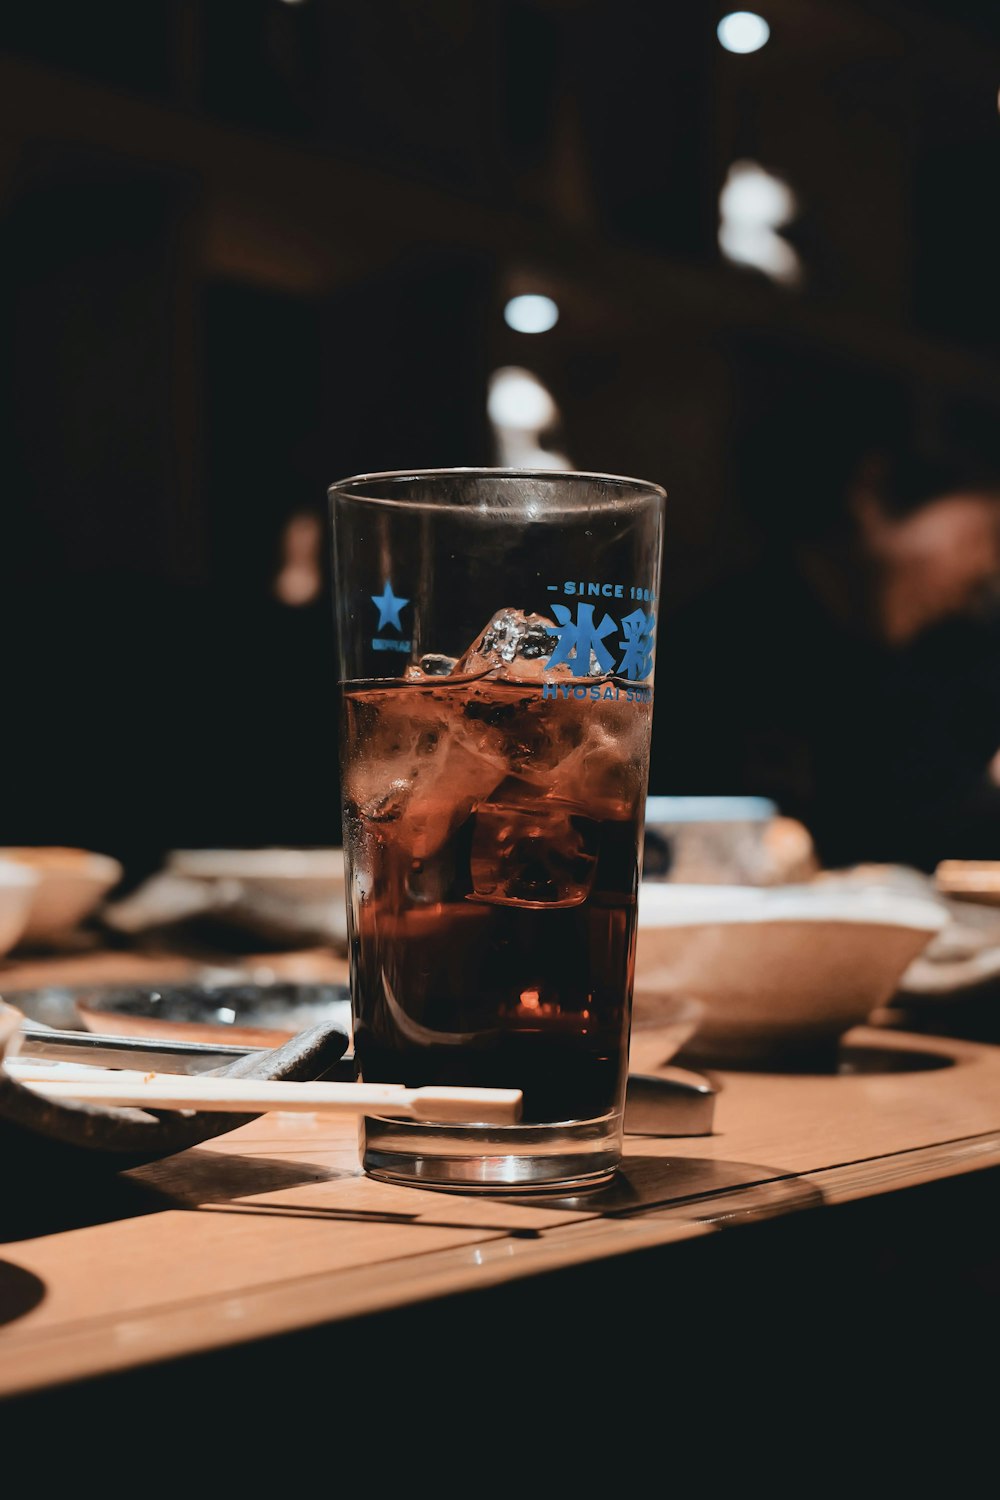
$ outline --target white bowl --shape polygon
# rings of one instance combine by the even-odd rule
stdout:
[[[831,1052],[839,1036],[891,997],[909,963],[945,924],[947,916],[935,902],[878,889],[831,889],[816,885],[758,888],[644,883],[640,894],[636,986],[643,995],[686,996],[702,1001],[705,1011],[689,1054],[711,1061],[740,1063],[800,1059]]]
[[[39,880],[38,874],[26,865],[8,859],[0,858],[0,955],[7,953],[20,939],[25,929]]]
[[[29,915],[19,940],[25,946],[48,943],[73,930],[95,909],[102,899],[121,879],[123,870],[119,862],[108,856],[74,848],[48,847],[0,848],[0,857],[32,872],[36,877],[34,894]]]
[[[705,1007],[698,1001],[684,996],[666,993],[656,988],[648,991],[637,976],[632,1009],[629,1064],[631,1073],[649,1073],[668,1063],[681,1048],[690,1043],[704,1018]]]
[[[344,851],[336,848],[266,848],[242,850],[205,849],[172,851],[166,865],[168,875],[223,885],[235,901],[228,909],[232,917],[245,908],[247,921],[255,917],[281,928],[312,930],[341,945],[346,941],[346,891]]]
[[[301,849],[287,848],[260,848],[241,850],[209,849],[175,850],[167,858],[167,868],[174,874],[209,880],[232,879],[275,893],[287,893],[293,890],[307,899],[327,895],[332,891],[342,892],[344,885],[344,854],[342,849],[328,848]]]

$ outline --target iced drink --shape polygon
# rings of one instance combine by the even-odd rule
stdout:
[[[621,1109],[625,1082],[642,809],[647,779],[651,688],[610,675],[574,676],[568,666],[543,669],[555,646],[551,620],[501,610],[460,660],[426,656],[401,679],[344,685],[344,832],[354,874],[350,912],[356,1056],[365,1081],[521,1087],[524,1123],[596,1119]]]

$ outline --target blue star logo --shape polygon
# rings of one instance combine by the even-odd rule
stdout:
[[[388,626],[403,632],[399,613],[410,601],[406,598],[397,597],[393,594],[391,583],[387,581],[381,596],[370,596],[379,611],[378,630]]]

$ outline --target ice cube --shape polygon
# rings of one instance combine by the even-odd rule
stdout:
[[[374,823],[387,823],[396,821],[400,818],[412,788],[411,782],[403,778],[398,778],[391,782],[386,790],[371,797],[359,806],[358,811],[366,821]]]
[[[578,804],[540,794],[539,787],[520,778],[510,776],[475,812],[471,857],[473,892],[467,899],[492,904],[539,909],[579,906],[587,899],[594,879],[599,848],[599,826]]]
[[[422,691],[397,690],[378,695],[378,711],[372,720],[365,753],[354,758],[347,769],[345,792],[364,820],[381,828],[385,837],[412,858],[425,859],[436,853],[459,825],[468,817],[476,801],[489,795],[508,772],[496,736],[466,732],[458,707],[450,701],[446,689],[429,687]]]
[[[559,791],[572,800],[578,800],[602,816],[619,817],[621,804],[630,800],[635,774],[634,750],[627,736],[629,720],[619,712],[614,723],[607,722],[599,710],[599,705],[586,701],[573,706],[581,711],[575,715],[577,734],[573,744],[570,729],[573,718],[560,725],[561,741],[568,751],[558,763]]]
[[[528,614],[513,608],[504,608],[495,614],[492,620],[455,665],[455,675],[475,675],[489,672],[494,676],[528,680],[541,679],[545,660],[555,648],[554,622],[538,614]]]
[[[419,660],[418,664],[407,667],[404,677],[410,681],[422,681],[429,677],[444,677],[453,673],[457,665],[456,659],[439,653],[425,653]]]
[[[414,794],[409,800],[395,831],[400,843],[416,859],[426,859],[434,855],[469,816],[477,802],[488,796],[503,778],[506,770],[502,757],[488,746],[475,749],[453,735],[446,734],[433,757],[421,763],[414,776]]]
[[[574,712],[575,704],[555,706],[543,698],[535,686],[527,684],[524,693],[506,691],[502,694],[491,686],[492,679],[481,684],[474,684],[462,710],[461,724],[463,736],[475,744],[487,744],[498,753],[509,770],[519,777],[549,782],[555,768],[580,744],[585,728],[582,716]]]
[[[345,794],[367,820],[379,822],[396,821],[401,815],[414,788],[422,767],[435,756],[440,742],[447,729],[444,712],[429,694],[406,695],[388,690],[369,694],[366,700],[366,753],[352,757],[345,777]]]

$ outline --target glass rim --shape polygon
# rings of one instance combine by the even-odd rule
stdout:
[[[327,488],[330,501],[340,498],[387,506],[443,508],[451,504],[456,510],[470,507],[447,499],[415,500],[410,498],[360,493],[360,486],[446,479],[484,479],[498,481],[544,481],[555,486],[569,482],[594,482],[619,486],[623,498],[634,501],[649,500],[667,501],[667,491],[656,483],[631,476],[594,471],[476,466],[402,469],[355,474],[335,482]],[[598,510],[609,501],[604,500],[594,504]]]

